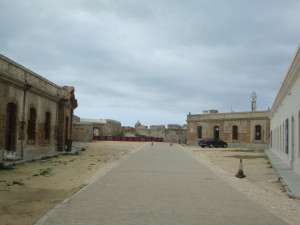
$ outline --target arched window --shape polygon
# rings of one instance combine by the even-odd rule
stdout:
[[[7,106],[6,114],[5,139],[5,149],[14,151],[16,148],[17,127],[17,105],[13,103],[8,103]]]
[[[255,140],[261,140],[261,136],[262,138],[261,133],[261,125],[256,125],[255,128]]]
[[[202,138],[202,126],[198,126],[197,129],[198,138]]]
[[[238,140],[238,126],[234,125],[233,127],[232,125],[232,140]]]
[[[27,132],[29,141],[30,140],[35,140],[36,136],[36,122],[37,116],[35,108],[31,107],[30,110],[29,114],[28,127]]]
[[[45,118],[44,129],[44,136],[45,140],[50,140],[51,126],[51,116],[50,112],[46,112]]]

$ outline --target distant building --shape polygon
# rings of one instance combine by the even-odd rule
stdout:
[[[73,140],[75,141],[88,142],[94,140],[99,140],[100,135],[101,136],[117,136],[121,135],[121,123],[118,121],[106,119],[99,120],[95,119],[87,119],[76,117],[76,119],[73,123]]]
[[[269,111],[238,112],[224,113],[220,113],[216,110],[207,110],[202,114],[192,114],[190,112],[187,116],[187,143],[191,145],[198,145],[198,140],[202,138],[206,138],[211,137],[219,138],[228,143],[228,147],[256,148],[260,148],[264,149],[269,147],[270,126],[269,115]]]
[[[300,175],[300,99],[299,101],[300,93],[300,49],[299,46],[287,73],[271,109],[270,115],[271,125],[271,144],[270,148],[284,163],[292,168],[296,173]]]
[[[163,138],[164,143],[165,142],[171,142],[178,143],[179,141],[182,143],[186,143],[186,125],[181,126],[179,125],[173,124],[169,124],[167,128],[163,125],[151,125],[149,129],[148,127],[143,125],[138,121],[135,125],[135,135],[138,136],[154,137],[159,138]]]
[[[0,107],[0,160],[28,160],[41,157],[39,156],[56,154],[57,151],[64,151],[67,140],[72,138],[72,124],[73,112],[77,105],[77,101],[74,94],[75,90],[74,87],[66,86],[62,87],[55,84],[15,62],[0,54],[0,98],[1,102]]]

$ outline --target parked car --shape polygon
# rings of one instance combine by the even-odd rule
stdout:
[[[201,146],[203,148],[207,146],[211,148],[214,147],[220,147],[227,148],[227,143],[221,140],[222,139],[214,138],[204,138],[199,140],[199,146]]]

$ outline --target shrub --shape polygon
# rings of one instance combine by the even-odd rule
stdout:
[[[17,185],[15,184],[20,185],[24,185],[24,183],[19,181],[14,181],[13,180],[12,185]]]

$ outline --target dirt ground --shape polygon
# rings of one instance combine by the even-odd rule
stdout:
[[[0,170],[0,225],[29,225],[33,224],[53,207],[76,192],[87,184],[96,173],[96,172],[105,167],[114,161],[118,160],[144,143],[134,142],[94,142],[90,143],[74,143],[74,146],[85,148],[85,151],[79,151],[78,155],[64,155],[37,161],[14,165],[12,170]]]

